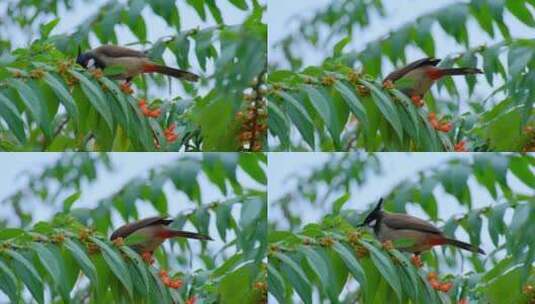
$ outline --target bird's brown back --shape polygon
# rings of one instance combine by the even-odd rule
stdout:
[[[110,239],[113,240],[119,237],[125,238],[134,232],[142,228],[153,225],[163,225],[167,226],[173,221],[160,216],[154,216],[156,217],[151,217],[143,219],[138,221],[123,225],[112,233]]]

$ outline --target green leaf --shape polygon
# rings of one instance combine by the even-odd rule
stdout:
[[[42,25],[41,24],[40,31],[41,34],[43,40],[44,39],[48,38],[48,37],[50,33],[55,27],[59,22],[60,20],[61,19],[57,18],[49,22]]]
[[[251,286],[250,282],[252,274],[253,269],[251,264],[247,264],[228,274],[223,277],[219,283],[218,292],[220,296],[220,303],[225,304],[231,304],[241,302],[248,303],[252,303],[253,293],[249,286]]]
[[[511,158],[509,165],[511,172],[525,184],[535,190],[535,176],[532,170],[532,166],[530,166],[530,163],[526,156],[515,156]]]
[[[300,297],[303,302],[307,304],[312,302],[312,289],[310,284],[304,272],[293,259],[286,255],[280,252],[276,252],[273,256],[281,261],[284,266],[281,265],[281,270],[286,276],[290,284],[295,290]]]
[[[281,303],[287,303],[285,294],[286,286],[285,282],[282,276],[278,270],[270,264],[268,263],[267,267],[268,273],[268,291]]]
[[[535,21],[532,16],[530,11],[527,7],[525,1],[510,0],[506,0],[505,2],[506,6],[510,12],[522,22],[527,25],[531,27],[535,27]]]
[[[238,8],[242,10],[247,10],[248,8],[248,6],[246,0],[229,0],[230,4],[231,3]]]
[[[251,177],[259,183],[263,185],[267,185],[267,178],[263,168],[262,168],[258,159],[255,154],[245,153],[240,153],[239,160],[240,167]]]
[[[24,129],[24,122],[21,115],[16,107],[7,97],[0,93],[0,115],[6,122],[9,128],[13,133],[19,142],[25,144],[26,142],[26,137]]]
[[[94,286],[98,286],[98,280],[97,271],[91,260],[81,247],[77,242],[70,239],[65,239],[63,244],[65,248],[69,251],[80,267],[83,272],[89,279]]]
[[[332,292],[335,290],[334,279],[331,272],[330,273],[328,264],[321,253],[317,250],[313,249],[308,246],[301,246],[299,251],[303,253],[309,265],[320,281],[322,289],[327,293],[332,301],[336,301],[337,295]]]
[[[386,119],[394,129],[401,143],[403,140],[403,130],[399,116],[395,108],[391,99],[384,93],[374,85],[364,80],[360,80],[358,81],[367,87],[367,88],[371,90],[372,94],[377,106]]]
[[[4,252],[8,255],[13,258],[13,265],[17,274],[21,279],[27,287],[30,292],[34,298],[38,303],[44,303],[44,299],[43,284],[41,280],[40,276],[38,272],[30,261],[22,255],[15,251],[10,249],[9,249]]]
[[[72,205],[80,198],[81,194],[81,192],[79,191],[72,194],[65,199],[62,204],[63,208],[63,212],[68,213],[70,210]]]
[[[528,64],[532,59],[535,52],[534,48],[528,47],[512,47],[508,53],[508,69],[511,77],[515,78],[525,69]]]
[[[217,229],[223,241],[226,241],[226,232],[230,225],[231,213],[231,208],[227,205],[222,203],[217,206],[216,211],[216,223]]]
[[[126,265],[120,255],[106,243],[94,237],[90,237],[90,240],[94,242],[95,244],[101,248],[102,255],[111,270],[126,289],[130,298],[133,298],[133,284]]]
[[[25,232],[23,229],[15,228],[3,228],[1,229],[0,230],[0,241],[7,240],[9,239],[18,237],[26,233]]]
[[[307,92],[310,101],[314,108],[327,126],[330,129],[334,127],[334,122],[332,118],[333,110],[329,102],[323,94],[319,90],[314,87],[310,85],[304,85],[303,88],[305,92]]]
[[[277,104],[273,102],[268,102],[268,124],[270,132],[279,138],[279,139],[284,150],[288,148],[290,144],[289,132],[290,134],[290,125],[288,120],[281,110]]]
[[[505,204],[501,204],[492,208],[490,216],[488,216],[489,224],[488,223],[489,234],[494,245],[498,246],[499,242],[499,238],[500,234],[505,234],[505,229],[504,216],[506,211],[509,206],[506,202]]]
[[[342,52],[346,45],[351,42],[351,37],[348,36],[343,38],[335,44],[333,52],[333,56],[334,58],[338,57],[342,55]]]
[[[75,126],[79,126],[79,116],[78,109],[72,96],[64,85],[56,76],[49,73],[45,73],[43,79],[49,86],[54,92],[61,102],[65,108],[70,118]]]
[[[9,79],[8,82],[17,91],[21,98],[27,110],[38,124],[46,137],[50,139],[52,135],[51,121],[49,120],[47,110],[44,103],[39,100],[38,96],[29,85],[18,79]]]
[[[389,258],[378,249],[374,246],[366,242],[361,242],[361,244],[369,250],[371,254],[371,258],[374,264],[383,277],[393,289],[397,296],[400,302],[402,298],[401,284],[398,276],[394,266]]]
[[[244,201],[241,209],[240,222],[240,226],[243,228],[247,228],[252,224],[256,223],[262,211],[265,207],[265,203],[261,199],[257,198],[251,198],[251,199]]]
[[[289,112],[288,114],[295,125],[303,137],[306,143],[313,149],[315,148],[314,129],[314,125],[308,113],[302,104],[298,101],[291,95],[285,92],[278,92],[279,96],[283,98],[288,104]]]
[[[17,284],[17,280],[14,274],[4,262],[0,259],[0,288],[9,298],[12,303],[18,303],[19,301],[18,291]]]
[[[339,93],[343,96],[345,101],[351,110],[351,111],[355,116],[362,124],[366,128],[369,124],[365,107],[364,107],[360,101],[350,88],[346,84],[341,81],[336,81],[334,86]]]
[[[334,201],[333,206],[333,214],[335,215],[339,214],[341,209],[344,205],[344,204],[348,202],[351,197],[351,194],[347,192],[346,192]]]
[[[62,259],[61,255],[56,255],[52,249],[40,243],[33,243],[32,249],[36,254],[42,265],[46,270],[51,277],[56,289],[60,292],[61,296],[68,303],[70,299],[68,287],[68,283],[65,275],[62,271],[64,268],[62,264]]]
[[[82,90],[98,113],[102,116],[108,127],[111,132],[114,130],[113,125],[113,121],[110,107],[108,104],[104,94],[100,88],[99,88],[92,82],[82,74],[74,70],[70,70],[71,74],[80,81]]]
[[[141,277],[141,281],[144,288],[144,294],[148,293],[149,291],[149,278],[146,267],[144,262],[141,258],[137,253],[127,246],[122,246],[121,249],[130,259],[135,266],[136,270],[137,268],[137,272]],[[137,287],[135,291],[139,291]]]
[[[361,289],[365,294],[367,291],[367,281],[366,276],[364,270],[353,254],[350,249],[348,249],[343,243],[337,242],[333,245],[332,249],[337,252],[340,257],[344,262],[348,269],[355,279],[360,283]]]

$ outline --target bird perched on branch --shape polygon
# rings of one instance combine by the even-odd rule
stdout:
[[[150,60],[146,53],[123,47],[111,45],[103,45],[87,52],[81,54],[81,49],[79,48],[76,62],[85,68],[95,68],[104,69],[108,67],[115,66],[122,67],[124,70],[119,74],[113,77],[117,79],[124,79],[129,83],[133,77],[143,73],[158,73],[193,82],[198,81],[199,76],[190,72],[158,64]]]
[[[476,246],[447,237],[437,228],[433,225],[421,219],[406,214],[388,213],[382,210],[383,199],[381,198],[374,209],[359,226],[368,226],[372,228],[377,238],[382,242],[389,241],[403,243],[396,247],[401,250],[411,252],[418,256],[422,252],[430,249],[434,246],[441,245],[450,245],[476,253],[485,254],[483,250]]]
[[[122,237],[125,240],[127,245],[131,247],[145,258],[150,258],[155,250],[167,239],[178,237],[202,240],[213,240],[209,236],[202,234],[191,232],[175,230],[168,227],[173,220],[158,216],[147,218],[134,222],[123,225],[112,233],[110,240],[115,240]]]
[[[480,69],[468,67],[456,68],[441,68],[436,65],[442,60],[431,58],[425,58],[413,62],[402,68],[391,73],[384,79],[383,83],[395,83],[395,87],[412,99],[415,104],[421,105],[421,100],[433,84],[438,80],[445,76],[468,75],[479,74],[483,73]]]

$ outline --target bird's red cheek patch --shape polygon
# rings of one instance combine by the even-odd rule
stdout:
[[[433,69],[428,69],[426,72],[427,76],[433,80],[437,80],[440,79],[443,75],[442,71],[440,69],[436,69],[437,68]]]

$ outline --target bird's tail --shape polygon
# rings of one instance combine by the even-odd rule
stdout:
[[[205,240],[213,240],[212,238],[206,235],[198,233],[192,232],[183,231],[175,230],[166,230],[165,233],[165,237],[167,238],[180,237],[192,239]]]
[[[482,254],[485,254],[485,252],[480,248],[467,243],[463,242],[453,239],[446,239],[446,243],[450,245],[452,245],[462,249],[470,251],[475,252]]]
[[[144,66],[144,72],[155,72],[163,74],[177,78],[183,79],[188,81],[195,82],[199,80],[199,76],[193,73],[183,70],[173,68],[161,65],[153,64],[148,65]]]
[[[479,74],[483,73],[480,69],[474,68],[464,67],[466,68],[450,68],[442,69],[440,70],[442,75],[464,75]]]

